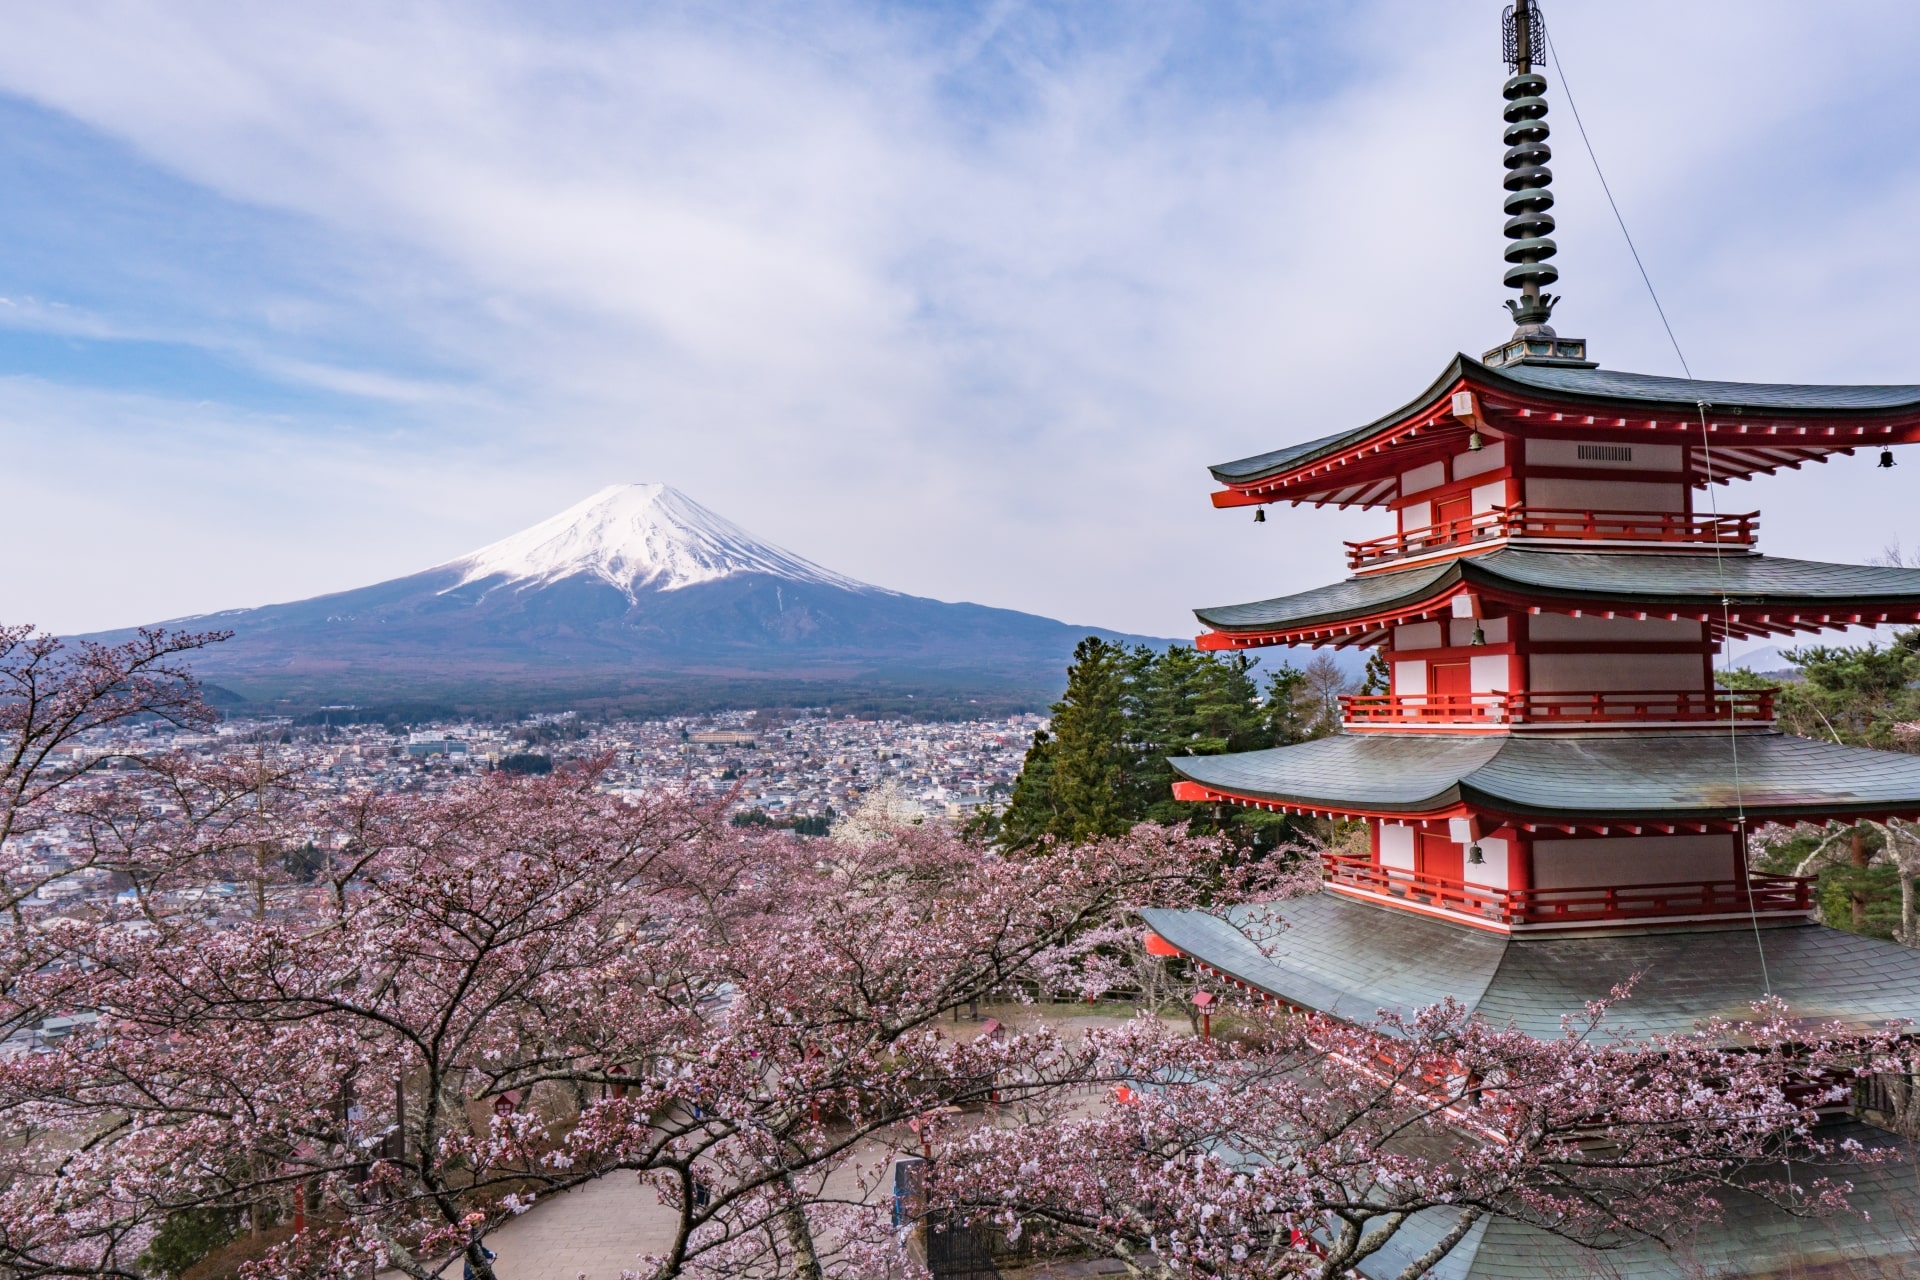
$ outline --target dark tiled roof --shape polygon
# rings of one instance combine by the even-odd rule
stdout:
[[[1290,746],[1214,756],[1171,758],[1174,770],[1196,781],[1234,794],[1260,799],[1303,802],[1347,802],[1374,809],[1424,811],[1457,798],[1457,784],[1494,760],[1508,740],[1498,735],[1341,734]]]
[[[1572,595],[1589,594],[1692,602],[1718,599],[1723,589],[1738,602],[1790,604],[1838,599],[1869,601],[1920,598],[1920,569],[1803,561],[1755,554],[1707,555],[1642,555],[1567,553],[1506,547],[1467,564],[1470,579],[1484,571],[1493,580]]]
[[[1348,444],[1364,440],[1416,413],[1459,378],[1464,365],[1479,365],[1463,354],[1456,356],[1420,396],[1385,416],[1358,428],[1329,435],[1304,443],[1210,467],[1212,475],[1223,483],[1252,479],[1282,471],[1318,456],[1336,453]]]
[[[1454,926],[1408,913],[1362,907],[1330,893],[1320,893],[1268,907],[1234,907],[1221,916],[1199,911],[1146,910],[1141,913],[1149,926],[1180,950],[1295,1004],[1355,1022],[1369,1021],[1382,1011],[1405,1013],[1452,996],[1476,1007],[1499,967],[1507,941],[1502,935]]]
[[[1495,376],[1535,388],[1587,398],[1692,407],[1704,400],[1711,409],[1741,408],[1785,412],[1849,412],[1894,410],[1920,406],[1920,385],[1821,385],[1744,383],[1687,379],[1600,369],[1519,365],[1490,371]]]
[[[1172,758],[1173,768],[1186,778],[1237,796],[1317,807],[1425,814],[1461,802],[1520,817],[1574,815],[1587,819],[1682,821],[1727,817],[1742,807],[1755,820],[1879,813],[1920,804],[1920,756],[1839,745],[1761,730],[1737,734],[1688,732],[1566,735],[1508,735],[1338,734],[1304,744],[1228,755]]]
[[[1429,1275],[1434,1280],[1729,1280],[1739,1277],[1799,1277],[1809,1280],[1889,1280],[1920,1274],[1920,1189],[1916,1189],[1915,1152],[1895,1137],[1860,1124],[1846,1124],[1822,1133],[1835,1140],[1854,1139],[1865,1147],[1905,1149],[1904,1159],[1838,1171],[1853,1184],[1849,1211],[1820,1218],[1795,1218],[1751,1194],[1727,1194],[1719,1220],[1702,1224],[1668,1248],[1649,1241],[1597,1252],[1504,1217],[1483,1219]],[[1391,1280],[1435,1243],[1457,1219],[1452,1211],[1435,1209],[1414,1216],[1360,1271],[1371,1280]],[[1816,1174],[1801,1166],[1793,1171],[1803,1179]]]
[[[1206,626],[1226,630],[1247,630],[1308,624],[1370,614],[1383,609],[1429,597],[1435,589],[1459,580],[1454,561],[1354,578],[1294,595],[1264,601],[1194,610],[1196,615]]]
[[[1335,452],[1345,442],[1365,439],[1381,426],[1390,425],[1389,419],[1379,423],[1323,437],[1296,445],[1211,467],[1210,472],[1222,482],[1254,477],[1267,473],[1285,469],[1296,461],[1303,461],[1323,453]]]
[[[1823,605],[1920,602],[1920,569],[1821,563],[1758,555],[1655,555],[1564,552],[1507,547],[1484,555],[1413,569],[1367,575],[1297,594],[1263,601],[1194,610],[1201,623],[1222,631],[1260,631],[1335,622],[1430,600],[1457,584],[1509,589],[1540,597],[1702,608],[1717,606],[1723,594],[1744,605],[1814,608]]]
[[[1637,974],[1638,982],[1614,1021],[1637,1034],[1680,1032],[1715,1014],[1738,1019],[1771,988],[1800,1017],[1866,1026],[1920,1019],[1920,951],[1814,924],[1775,925],[1756,932],[1748,923],[1677,931],[1610,930],[1578,937],[1500,935],[1322,892],[1271,906],[1230,908],[1223,917],[1200,911],[1143,910],[1146,924],[1182,951],[1281,999],[1351,1021],[1369,1021],[1379,1010],[1404,1014],[1451,996],[1496,1023],[1544,1038],[1560,1035],[1563,1019]]]
[[[1281,472],[1367,439],[1423,410],[1447,387],[1466,374],[1477,384],[1494,388],[1504,384],[1584,402],[1601,401],[1622,407],[1633,405],[1692,408],[1703,399],[1714,409],[1745,409],[1786,414],[1813,413],[1835,415],[1883,413],[1920,406],[1920,386],[1900,385],[1842,386],[1741,383],[1681,379],[1606,370],[1521,365],[1495,369],[1459,353],[1421,395],[1392,412],[1361,427],[1211,467],[1212,475],[1222,483],[1245,482]]]

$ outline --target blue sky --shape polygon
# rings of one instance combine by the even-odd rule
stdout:
[[[1265,526],[1209,508],[1204,465],[1372,419],[1420,390],[1455,350],[1480,351],[1501,337],[1498,2],[935,4],[220,5],[174,2],[11,6],[0,58],[0,432],[19,552],[0,563],[4,617],[75,631],[299,597],[412,572],[525,526],[614,481],[663,481],[810,559],[888,587],[1161,634],[1191,633],[1189,607],[1298,590],[1340,575],[1338,541],[1376,532],[1379,514],[1280,511]],[[1548,19],[1585,120],[1697,375],[1750,380],[1920,382],[1914,325],[1920,269],[1919,9],[1904,4],[1547,0]],[[1552,69],[1563,304],[1555,320],[1609,367],[1678,372],[1574,129]],[[1861,457],[1737,488],[1722,506],[1765,509],[1765,549],[1812,558],[1867,559],[1895,539],[1920,544],[1919,455],[1889,474]]]

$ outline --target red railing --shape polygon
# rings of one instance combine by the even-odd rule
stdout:
[[[1510,506],[1441,522],[1366,541],[1347,543],[1349,568],[1356,569],[1405,555],[1444,549],[1478,542],[1517,538],[1578,541],[1618,541],[1697,545],[1752,546],[1757,536],[1759,513],[1721,515],[1636,512],[1555,510]]]
[[[1516,890],[1474,885],[1461,880],[1381,866],[1365,858],[1325,854],[1323,859],[1331,882],[1433,908],[1477,916],[1509,924],[1576,923],[1668,916],[1739,914],[1754,912],[1806,912],[1812,910],[1812,879],[1751,873],[1746,882],[1716,881]]]
[[[1501,692],[1469,694],[1344,695],[1340,697],[1345,723],[1352,728],[1401,728],[1413,726],[1523,724],[1620,724],[1670,722],[1720,722],[1763,723],[1773,721],[1775,688],[1746,690],[1666,691]]]

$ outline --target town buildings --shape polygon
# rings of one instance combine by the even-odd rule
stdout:
[[[518,724],[437,723],[396,731],[377,725],[297,725],[281,720],[232,720],[207,733],[179,732],[164,724],[136,724],[90,733],[55,758],[55,768],[93,767],[73,787],[140,785],[139,757],[169,753],[246,762],[291,772],[299,789],[316,799],[375,791],[442,791],[518,757],[559,764],[606,759],[601,786],[630,794],[683,790],[742,814],[757,810],[777,824],[847,813],[883,787],[906,809],[939,821],[962,821],[980,806],[1005,800],[1042,718],[1030,714],[987,721],[921,723],[800,713],[722,712],[710,716],[590,723],[570,714],[540,716]],[[56,820],[9,839],[3,859],[43,884],[27,907],[35,920],[108,902],[126,891],[107,871],[89,865],[80,830]],[[248,910],[253,897],[231,884],[196,887],[196,908]],[[277,906],[297,904],[302,888],[297,876],[275,872],[266,896]],[[156,779],[149,798],[158,807],[171,803]]]

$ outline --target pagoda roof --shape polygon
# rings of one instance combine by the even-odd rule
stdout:
[[[1219,649],[1274,643],[1370,643],[1389,625],[1449,614],[1452,599],[1463,588],[1514,607],[1548,611],[1691,617],[1714,624],[1717,635],[1730,615],[1735,635],[1776,633],[1902,620],[1920,611],[1920,569],[1821,563],[1744,553],[1726,555],[1589,553],[1503,547],[1487,553],[1404,570],[1378,571],[1301,593],[1251,603],[1196,609],[1196,617],[1218,634],[1200,637],[1201,647]]]
[[[1436,456],[1463,451],[1468,427],[1453,417],[1449,396],[1462,389],[1476,392],[1483,427],[1495,434],[1566,434],[1594,440],[1702,440],[1702,417],[1714,447],[1714,479],[1748,476],[1868,445],[1920,440],[1920,385],[1822,385],[1745,383],[1684,379],[1591,368],[1539,365],[1491,366],[1462,353],[1416,398],[1364,426],[1213,466],[1210,473],[1229,490],[1213,495],[1219,507],[1278,500],[1371,505],[1393,496],[1399,473],[1430,451]]]
[[[1804,1180],[1825,1175],[1847,1180],[1849,1210],[1820,1215],[1789,1213],[1766,1196],[1735,1189],[1718,1192],[1719,1212],[1668,1245],[1645,1239],[1596,1250],[1507,1216],[1484,1217],[1425,1275],[1431,1280],[1675,1280],[1801,1277],[1826,1278],[1910,1275],[1920,1272],[1920,1242],[1910,1228],[1920,1213],[1913,1144],[1895,1135],[1854,1120],[1821,1127],[1820,1138],[1834,1142],[1855,1141],[1869,1151],[1894,1153],[1888,1160],[1759,1167],[1755,1178]],[[1359,1263],[1358,1273],[1370,1280],[1392,1280],[1439,1242],[1458,1219],[1458,1209],[1436,1208],[1414,1213],[1378,1252]]]
[[[1290,1004],[1354,1022],[1370,1022],[1383,1011],[1404,1015],[1452,997],[1490,1021],[1544,1039],[1563,1035],[1562,1018],[1609,996],[1617,983],[1638,979],[1613,1021],[1635,1035],[1684,1033],[1706,1017],[1751,1018],[1753,1003],[1771,992],[1808,1022],[1838,1021],[1861,1028],[1920,1019],[1920,953],[1892,942],[1812,924],[1731,927],[1651,932],[1614,931],[1585,937],[1495,935],[1322,892],[1281,902],[1210,912],[1150,909],[1141,913],[1148,927],[1199,963]],[[1673,1249],[1637,1243],[1599,1253],[1508,1217],[1485,1218],[1430,1274],[1447,1280],[1589,1280],[1597,1274],[1644,1280],[1676,1280],[1688,1276],[1827,1274],[1819,1265],[1870,1259],[1910,1264],[1920,1251],[1909,1229],[1920,1209],[1911,1158],[1847,1168],[1851,1205],[1870,1214],[1795,1219],[1756,1195],[1727,1194],[1720,1221],[1703,1223]],[[1440,1238],[1455,1217],[1439,1209],[1415,1216],[1361,1272],[1389,1280]],[[1906,1144],[1884,1132],[1851,1121],[1822,1135],[1856,1139],[1869,1148]]]
[[[1920,1021],[1920,950],[1807,922],[1754,928],[1752,924],[1678,930],[1607,930],[1579,936],[1509,935],[1479,930],[1324,891],[1277,903],[1233,906],[1222,911],[1146,909],[1141,914],[1147,925],[1175,948],[1209,967],[1290,1004],[1357,1023],[1371,1021],[1382,1011],[1403,1016],[1451,997],[1492,1022],[1545,1039],[1559,1036],[1562,1022],[1637,974],[1638,979],[1614,1021],[1637,1036],[1684,1032],[1706,1017],[1751,1018],[1751,1004],[1770,992],[1787,1003],[1794,1018],[1864,1027]]]
[[[1523,826],[1633,828],[1723,824],[1740,811],[1754,822],[1920,815],[1920,756],[1838,745],[1768,730],[1732,733],[1699,731],[1541,735],[1340,734],[1289,746],[1229,755],[1171,757],[1173,769],[1214,799],[1313,813],[1430,819],[1473,812],[1496,816]]]

